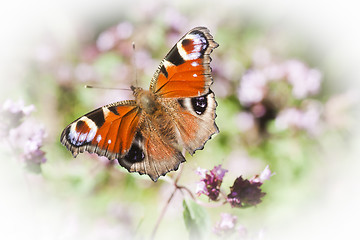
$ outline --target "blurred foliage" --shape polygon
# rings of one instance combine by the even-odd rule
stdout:
[[[185,224],[187,229],[189,233],[190,239],[203,239],[207,234],[207,230],[209,227],[209,219],[207,215],[207,212],[199,205],[193,201],[189,199],[184,199],[183,204],[184,209],[183,214]]]
[[[247,178],[259,173],[268,164],[275,175],[262,186],[267,194],[257,208],[233,209],[228,206],[220,206],[216,208],[204,208],[182,199],[183,195],[178,191],[173,199],[157,234],[161,239],[171,232],[175,238],[184,238],[183,232],[192,227],[192,223],[201,224],[211,233],[211,228],[192,215],[208,215],[209,226],[214,226],[222,212],[228,212],[239,217],[239,222],[253,232],[258,232],[270,221],[281,221],[278,216],[285,213],[289,204],[297,206],[308,200],[321,189],[321,166],[326,163],[324,151],[339,144],[337,140],[345,137],[353,121],[347,117],[353,100],[350,93],[334,92],[329,84],[331,78],[322,67],[316,48],[298,36],[290,37],[279,29],[259,23],[231,11],[221,16],[207,21],[207,26],[220,46],[212,52],[213,88],[218,103],[216,122],[221,132],[208,142],[203,151],[197,151],[193,157],[187,154],[179,183],[194,191],[199,178],[195,173],[197,167],[210,169],[221,163],[229,172],[224,179],[223,186],[229,188],[235,178],[241,175]],[[85,153],[73,159],[71,155],[59,142],[60,133],[66,125],[93,109],[112,102],[132,98],[130,91],[120,91],[96,89],[83,89],[84,85],[120,88],[128,88],[137,81],[140,86],[147,88],[151,78],[162,58],[183,34],[199,23],[205,22],[187,5],[180,10],[167,6],[163,8],[166,16],[158,16],[156,10],[141,8],[144,14],[134,16],[124,13],[121,17],[90,21],[82,26],[76,26],[79,30],[73,42],[62,43],[50,38],[38,47],[24,83],[26,100],[37,107],[36,117],[44,122],[48,135],[44,148],[48,162],[42,166],[42,173],[48,185],[47,190],[64,201],[77,205],[90,219],[104,219],[111,226],[125,232],[127,237],[143,238],[149,236],[160,213],[173,188],[167,179],[176,176],[179,172],[174,172],[154,183],[147,177],[129,173],[118,165],[102,157]],[[305,78],[313,79],[318,87],[301,96],[296,95],[293,91],[297,84],[304,85]],[[245,93],[260,91],[261,98],[243,100],[242,88]],[[246,76],[253,82],[259,81],[256,86],[245,86]],[[131,49],[133,40],[136,44],[136,50]],[[207,202],[206,197],[200,196],[200,201]],[[119,239],[116,231],[112,239]],[[320,73],[315,76],[309,73]]]

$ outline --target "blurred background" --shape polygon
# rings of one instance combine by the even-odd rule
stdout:
[[[358,17],[351,1],[314,1],[221,1],[151,1],[89,1],[65,2],[33,0],[28,2],[14,1],[1,4],[0,76],[2,85],[0,97],[1,111],[1,194],[0,219],[5,239],[83,239],[149,239],[162,210],[175,187],[169,182],[179,174],[174,171],[154,184],[148,177],[128,172],[117,164],[92,154],[80,154],[75,160],[59,141],[61,132],[71,121],[96,108],[114,102],[132,98],[131,91],[85,89],[84,85],[120,88],[126,88],[135,83],[135,68],[139,85],[147,89],[152,76],[161,60],[178,40],[193,27],[206,25],[220,46],[212,53],[213,89],[218,103],[216,120],[220,133],[207,142],[204,149],[193,156],[187,155],[179,183],[195,193],[200,178],[196,173],[197,168],[211,169],[220,164],[227,170],[222,187],[227,194],[236,177],[250,178],[259,173],[268,165],[274,175],[261,186],[266,195],[258,206],[244,209],[232,208],[228,205],[202,207],[204,237],[212,239],[222,239],[226,235],[215,230],[223,212],[237,217],[236,226],[228,236],[234,239],[325,239],[352,238],[356,232],[354,217],[359,213],[358,201],[360,196],[357,184],[359,132],[356,126],[359,100],[358,65],[360,59]],[[157,230],[155,239],[173,238],[182,239],[188,234],[183,216],[183,200],[190,196],[176,192]],[[206,196],[195,197],[201,202],[210,203]],[[134,41],[136,45],[136,52],[131,48]]]

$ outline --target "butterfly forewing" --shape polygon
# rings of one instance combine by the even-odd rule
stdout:
[[[199,96],[208,93],[212,81],[210,63],[211,59],[209,55],[218,45],[213,39],[207,28],[203,27],[199,27],[191,30],[173,47],[163,60],[155,73],[149,89],[159,96],[166,98],[174,98]]]
[[[135,134],[139,119],[139,110],[134,101],[124,101],[117,103],[111,104],[95,110],[81,117],[66,127],[62,133],[61,138],[61,142],[72,152],[74,156],[81,152],[87,151],[91,153],[96,153],[99,155],[108,157],[111,160],[125,155],[130,147]]]

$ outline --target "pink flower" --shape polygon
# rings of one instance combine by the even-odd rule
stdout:
[[[1,120],[0,125],[3,137],[6,137],[9,146],[20,160],[25,163],[26,167],[35,172],[40,172],[40,165],[46,161],[45,152],[41,150],[45,136],[44,128],[28,117],[35,109],[34,105],[25,106],[22,100],[15,102],[11,100],[7,100],[3,105],[0,115]]]
[[[128,39],[133,33],[133,25],[129,22],[125,22],[127,21],[119,23],[116,27],[116,35],[118,38],[119,39]]]
[[[2,108],[1,110],[0,108],[0,136],[8,136],[10,130],[19,126],[25,117],[30,115],[35,109],[34,105],[31,105],[25,106],[23,100],[19,100],[16,102],[12,100],[8,99],[3,103]]]
[[[33,172],[38,173],[41,171],[41,164],[45,163],[46,161],[45,153],[42,149],[44,140],[46,136],[44,128],[36,122],[31,119],[26,119],[20,126],[16,128],[11,130],[9,134],[9,142],[12,148],[16,149],[17,156],[21,162],[23,162],[28,169]]]
[[[357,122],[354,112],[358,105],[359,105],[360,99],[358,92],[354,89],[340,94],[332,96],[326,103],[324,107],[324,116],[326,121],[329,125],[329,127],[345,130],[343,129],[349,129],[352,127],[356,126]]]
[[[322,75],[320,71],[316,69],[311,69],[302,62],[298,60],[287,60],[284,64],[288,82],[294,87],[292,91],[295,98],[301,99],[306,97],[310,95],[313,95],[318,93],[321,87]]]
[[[213,230],[217,235],[230,234],[234,232],[237,221],[237,217],[232,215],[228,213],[221,213],[221,218],[216,224]]]
[[[99,36],[96,42],[96,45],[99,50],[99,51],[104,52],[108,51],[114,48],[116,44],[116,30],[112,29],[109,29],[109,30],[102,32]]]
[[[43,128],[41,127],[32,134],[27,140],[24,145],[24,152],[23,157],[25,161],[25,162],[29,163],[40,164],[46,162],[45,153],[45,152],[40,149],[42,147],[44,138],[45,138],[45,132]]]
[[[269,180],[271,176],[272,176],[276,173],[271,172],[270,167],[269,169],[269,165],[267,165],[264,170],[259,174],[261,175],[257,175],[255,176],[251,179],[250,180],[251,183],[257,182],[262,183],[266,180]]]
[[[13,114],[20,114],[21,116],[21,117],[30,115],[35,109],[34,105],[31,105],[25,106],[24,102],[21,99],[16,102],[12,100],[9,99],[5,101],[3,105],[3,111],[7,111]]]
[[[245,132],[253,128],[255,124],[255,122],[254,115],[248,112],[241,112],[237,114],[236,118],[236,122],[237,126],[241,132]]]
[[[265,96],[267,79],[261,70],[250,70],[244,74],[241,81],[241,84],[238,90],[238,97],[242,105],[248,106],[262,101]]]
[[[322,106],[319,102],[309,102],[309,103],[304,109],[290,108],[285,109],[280,112],[276,118],[275,125],[278,129],[283,130],[291,128],[305,130],[309,133],[316,135],[321,129],[320,122],[321,117],[322,113]]]

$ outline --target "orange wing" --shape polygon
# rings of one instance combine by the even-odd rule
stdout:
[[[154,93],[164,98],[194,97],[209,93],[209,88],[213,81],[211,75],[210,60],[211,62],[210,54],[218,45],[214,40],[208,29],[204,27],[197,27],[188,32],[185,36],[181,38],[179,42],[173,47],[160,64],[151,81],[150,90]]]
[[[185,159],[181,152],[174,146],[175,142],[175,139],[167,137],[161,133],[159,126],[151,119],[142,114],[143,118],[140,120],[139,127],[140,131],[137,132],[133,142],[131,148],[125,157],[118,159],[119,164],[124,167],[130,172],[137,172],[140,174],[147,174],[153,181],[157,181],[160,176],[164,176],[169,171],[177,170],[180,163],[185,161]],[[168,134],[173,135],[171,129]]]
[[[139,108],[136,106],[135,101],[123,101],[99,108],[81,117],[70,124],[64,129],[61,135],[61,141],[72,153],[76,157],[78,153],[86,151],[92,153],[96,153],[101,156],[105,156],[111,160],[120,158],[125,156],[129,150],[133,141],[139,121]]]

